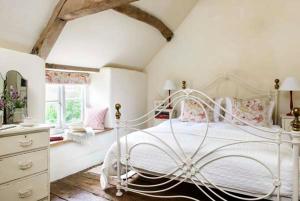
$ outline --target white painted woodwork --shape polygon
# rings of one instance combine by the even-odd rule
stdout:
[[[49,196],[49,185],[48,174],[46,173],[42,173],[44,174],[37,175],[27,178],[16,181],[0,186],[0,196],[1,200],[6,201],[28,201],[39,200]]]
[[[28,176],[32,174],[40,172],[45,171],[48,169],[48,150],[44,149],[44,150],[33,152],[18,155],[11,157],[0,159],[0,172],[4,172],[7,174],[0,174],[0,184],[13,180],[23,177]],[[11,171],[6,171],[9,170]]]
[[[1,147],[0,151],[0,155],[4,155],[26,151],[33,149],[45,147],[47,147],[49,143],[49,139],[47,138],[48,134],[47,132],[41,132],[39,133],[19,135],[3,138],[0,141],[0,147]],[[0,133],[0,138],[1,136],[1,131]]]
[[[1,149],[0,156],[0,196],[1,200],[9,201],[32,200],[50,200],[49,167],[49,128],[41,126],[26,128],[18,126],[18,127],[0,131],[0,145]]]
[[[115,139],[114,132],[115,131],[111,130],[103,133],[97,134],[89,139],[83,144],[79,144],[74,142],[68,142],[61,144],[51,145],[50,152],[50,181],[52,182],[78,172],[99,164],[103,162],[106,153],[109,148],[113,143]]]

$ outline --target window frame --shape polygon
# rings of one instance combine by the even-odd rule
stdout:
[[[55,126],[55,128],[60,128],[64,129],[68,127],[68,126],[73,123],[67,123],[65,119],[66,109],[66,86],[70,84],[54,84],[56,85],[58,85],[58,100],[45,100],[46,105],[45,110],[46,114],[45,115],[46,117],[47,111],[47,103],[58,103],[58,112],[57,123],[51,125]],[[87,88],[86,85],[76,84],[73,85],[79,85],[81,88],[81,97],[82,98],[78,98],[79,101],[81,99],[81,117],[79,122],[75,122],[78,123],[83,123],[85,118],[86,104],[86,100],[87,100],[86,96],[87,92]],[[46,88],[47,86],[48,85],[53,85],[53,84],[46,84]],[[76,100],[78,100],[77,99],[73,99]]]

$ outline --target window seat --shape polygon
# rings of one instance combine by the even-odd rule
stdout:
[[[91,138],[87,139],[86,143],[81,144],[73,141],[67,140],[51,143],[50,152],[50,180],[53,181],[63,178],[67,176],[83,170],[103,162],[107,151],[114,142],[115,140],[115,133],[112,128],[108,128],[103,131],[98,132]]]
[[[68,143],[77,143],[72,141],[72,140],[67,139],[67,137],[63,134],[58,134],[54,136],[60,136],[64,137],[64,139],[60,141],[56,141],[50,142],[50,147],[52,147],[65,144]],[[94,130],[95,134],[95,135],[99,135],[105,133],[105,132],[113,130],[113,128],[106,128],[103,130]]]

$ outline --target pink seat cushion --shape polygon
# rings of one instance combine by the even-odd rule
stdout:
[[[108,110],[108,108],[102,109],[88,108],[87,111],[87,115],[85,123],[85,126],[90,127],[97,130],[103,130],[104,128],[104,123],[106,114]]]

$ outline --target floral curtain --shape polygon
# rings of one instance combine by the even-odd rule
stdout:
[[[88,73],[69,72],[64,72],[56,71],[46,70],[46,81],[47,83],[58,84],[89,84],[90,82],[90,77]]]

